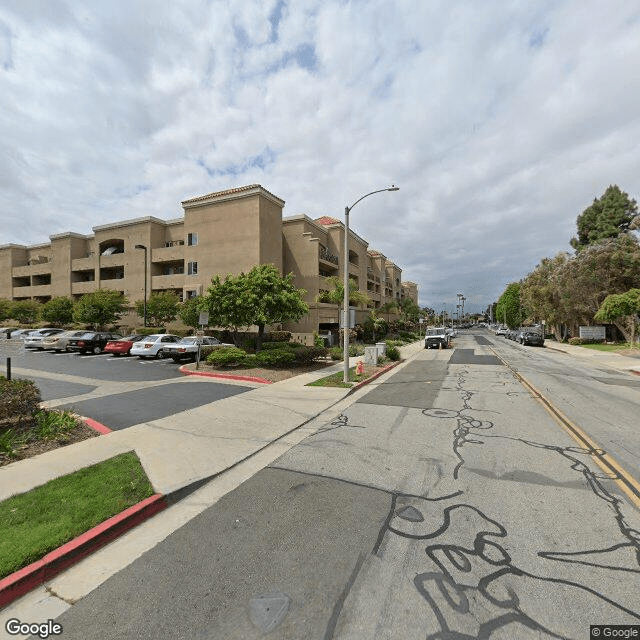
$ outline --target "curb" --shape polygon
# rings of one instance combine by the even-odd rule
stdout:
[[[370,383],[386,373],[387,372],[392,369],[399,365],[403,361],[396,361],[391,364],[386,366],[378,372],[372,376],[352,387],[347,395]]]
[[[41,559],[0,580],[0,609],[81,560],[121,535],[167,507],[167,501],[164,495],[155,494],[96,526],[46,555]]]
[[[243,376],[231,374],[222,374],[218,373],[194,371],[187,369],[185,364],[179,368],[180,373],[184,375],[190,375],[195,376],[208,377],[237,380],[242,381],[247,381],[265,384],[273,384],[273,382],[259,377],[249,376]]]
[[[112,430],[98,422],[88,417],[80,416],[81,419],[91,428],[103,435],[106,435],[112,432]]]

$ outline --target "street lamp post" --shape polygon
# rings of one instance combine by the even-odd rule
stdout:
[[[144,298],[143,317],[144,327],[148,326],[147,325],[147,248],[145,245],[137,244],[136,243],[135,248],[144,250]]]
[[[349,260],[348,240],[349,230],[349,213],[360,201],[369,196],[386,191],[398,191],[399,187],[392,185],[392,187],[371,192],[366,194],[357,200],[349,207],[345,207],[344,257],[344,273],[343,284],[344,288],[343,309],[343,333],[344,337],[343,342],[344,347],[343,350],[344,363],[343,370],[343,382],[348,384],[349,378],[349,280],[349,274],[348,270]]]

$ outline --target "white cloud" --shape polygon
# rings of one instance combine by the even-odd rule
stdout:
[[[0,136],[0,209],[3,221],[0,242],[38,243],[63,230],[89,232],[93,225],[140,215],[180,216],[180,200],[205,192],[258,182],[287,201],[285,214],[342,215],[345,206],[369,191],[396,183],[402,191],[376,195],[356,207],[351,220],[357,232],[404,269],[403,276],[421,284],[421,303],[437,306],[460,291],[484,306],[498,297],[507,282],[523,277],[542,258],[568,248],[577,215],[612,182],[639,197],[640,14],[631,2],[583,0],[497,2],[397,0],[287,0],[111,2],[96,5],[73,0],[51,4],[6,1],[0,9]]]

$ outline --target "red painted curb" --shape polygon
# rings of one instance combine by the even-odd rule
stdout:
[[[640,376],[640,371],[633,370],[629,370],[632,374]]]
[[[160,494],[155,494],[96,526],[46,555],[41,559],[0,580],[0,609],[79,561],[134,527],[167,507],[166,497]]]
[[[92,419],[87,417],[81,416],[81,419],[90,427],[101,434],[105,435],[111,433],[112,430],[98,422]]]

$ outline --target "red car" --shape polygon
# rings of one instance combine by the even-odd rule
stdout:
[[[133,334],[118,340],[109,341],[104,348],[104,352],[113,354],[114,356],[125,355],[130,355],[131,348],[134,342],[137,342],[145,337],[141,335]]]

